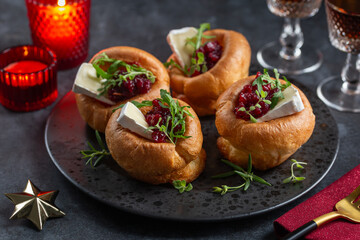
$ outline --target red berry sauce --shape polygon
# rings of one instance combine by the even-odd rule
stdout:
[[[237,103],[235,109],[234,107],[234,112],[237,118],[245,120],[249,120],[250,118],[249,114],[248,114],[244,111],[239,111],[240,108],[243,107],[248,111],[249,111],[251,106],[255,106],[258,102],[261,107],[262,108],[256,108],[253,110],[249,112],[254,118],[259,118],[265,115],[270,109],[270,105],[261,100],[259,103],[259,96],[254,92],[258,89],[257,85],[252,86],[252,82],[251,84],[245,85],[239,94]],[[280,89],[276,88],[271,89],[271,85],[270,83],[262,86],[263,91],[268,93],[265,99],[267,100],[271,100],[275,92],[280,91],[278,90]],[[256,76],[256,78],[260,76],[261,74],[259,71]],[[266,82],[266,80],[263,81]]]
[[[205,60],[208,71],[209,70],[216,64],[221,57],[222,53],[222,47],[219,43],[218,41],[211,41],[209,42],[208,42],[203,46],[196,50],[196,61],[197,59],[197,54],[198,52],[202,52],[204,55]],[[194,77],[201,74],[201,72],[196,70],[195,71],[191,76],[192,77]]]
[[[170,111],[168,108],[164,108],[160,106],[160,100],[156,99],[152,101],[153,107],[145,116],[145,119],[149,126],[154,126],[158,123],[160,118],[161,118],[161,120],[159,124],[160,126],[166,124],[167,118],[171,117]],[[158,143],[163,143],[168,141],[168,140],[164,132],[154,129],[152,135],[153,140]],[[173,132],[175,133],[181,130],[181,125],[177,125],[174,130]],[[169,126],[170,130],[172,126],[171,121],[170,119]]]
[[[132,80],[128,79],[128,81],[124,81],[119,88],[119,86],[116,86],[108,90],[108,97],[111,101],[116,102],[122,101],[130,98],[135,96],[139,94],[143,94],[148,93],[150,89],[152,84],[150,80],[144,74],[142,75],[138,75]],[[125,68],[121,69],[118,70],[120,70],[119,74],[123,76],[126,72]],[[132,65],[134,64],[139,66],[139,64],[137,63],[129,63]]]

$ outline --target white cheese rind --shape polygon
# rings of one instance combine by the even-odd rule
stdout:
[[[303,110],[304,106],[299,93],[297,89],[296,89],[292,86],[290,86],[283,91],[284,99],[281,99],[275,107],[266,114],[260,118],[257,119],[257,122],[263,122],[282,117],[294,114]]]
[[[92,64],[90,63],[83,63],[80,67],[77,73],[72,90],[73,92],[86,95],[102,102],[106,103],[110,105],[115,105],[116,103],[110,100],[104,96],[98,96],[99,92],[98,89],[102,87],[100,80],[96,75],[96,71]]]
[[[171,30],[167,36],[167,40],[173,52],[178,60],[180,65],[184,68],[185,65],[190,66],[191,56],[194,50],[192,46],[188,45],[186,45],[186,39],[194,37],[198,32],[197,28],[191,27],[183,27],[185,28]]]
[[[133,132],[138,134],[150,140],[153,140],[151,135],[153,131],[151,130],[146,130],[149,126],[146,121],[144,116],[140,110],[132,103],[131,102],[127,102],[123,107],[119,116],[117,120],[118,123],[123,127],[128,129]]]

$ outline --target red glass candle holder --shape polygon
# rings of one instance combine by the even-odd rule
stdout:
[[[19,46],[7,49],[0,53],[0,103],[4,106],[15,111],[30,111],[43,108],[54,102],[58,95],[57,86],[57,64],[56,55],[49,49],[39,48],[41,47],[26,45],[28,46]]]
[[[34,45],[48,47],[56,53],[58,61],[58,69],[67,69],[75,67],[82,63],[86,59],[88,52],[88,37],[89,27],[90,5],[90,0],[25,0],[26,2],[27,9],[31,34]]]

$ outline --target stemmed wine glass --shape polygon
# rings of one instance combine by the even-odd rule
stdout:
[[[329,37],[332,45],[343,52],[347,52],[347,56],[346,61],[341,73],[341,76],[334,76],[324,80],[317,88],[317,94],[327,105],[340,111],[360,112],[360,0],[326,0],[326,10],[329,33]]]
[[[313,16],[318,12],[322,0],[267,0],[267,5],[271,12],[276,15],[284,18],[284,23],[281,35],[279,41],[269,43],[259,50],[257,57],[258,62],[265,68],[277,68],[282,74],[299,74],[313,71],[319,68],[322,62],[322,55],[319,51],[304,43],[304,39],[300,24],[300,19]]]

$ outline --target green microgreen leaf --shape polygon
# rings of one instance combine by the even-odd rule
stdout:
[[[262,90],[261,89],[260,96],[261,94],[261,98],[267,98],[265,97],[269,94],[268,93]]]
[[[245,182],[237,186],[232,186],[222,185],[219,187],[213,187],[212,189],[214,193],[219,193],[222,195],[226,194],[228,192],[232,192],[238,190],[242,188],[245,191],[249,188],[252,181],[255,181],[262,184],[269,186],[271,186],[271,184],[267,182],[267,181],[260,177],[255,175],[252,171],[252,159],[251,154],[249,154],[248,163],[248,167],[246,171],[241,167],[227,160],[223,159],[221,159],[221,161],[234,169],[235,170],[231,171],[212,176],[212,178],[223,178],[231,176],[235,174],[239,175]]]
[[[256,118],[255,118],[250,114],[249,113],[250,120],[251,122],[256,123],[257,122]]]
[[[269,100],[264,99],[263,102],[264,102],[270,105],[272,102]]]
[[[293,177],[289,177],[287,178],[282,181],[283,183],[287,183],[291,182],[292,178]]]
[[[283,183],[290,183],[290,182],[294,183],[302,181],[306,179],[305,177],[299,177],[295,176],[294,170],[294,166],[295,166],[300,169],[304,169],[305,168],[301,165],[307,165],[307,163],[305,162],[299,162],[295,159],[291,159],[292,164],[291,165],[291,176],[283,180]]]
[[[175,189],[176,189],[180,192],[178,193],[188,192],[192,190],[193,188],[192,184],[190,183],[188,184],[187,185],[185,180],[174,180],[172,183]]]

